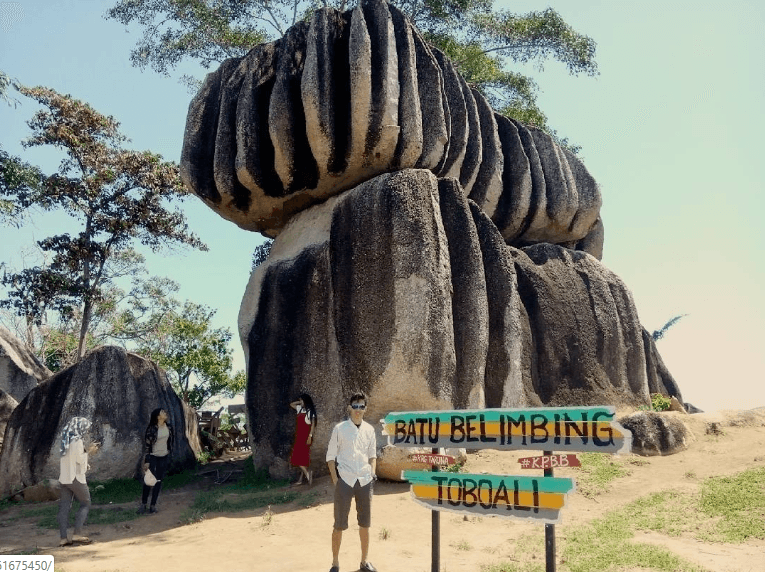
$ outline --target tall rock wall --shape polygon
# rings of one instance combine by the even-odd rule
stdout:
[[[158,407],[166,408],[176,432],[176,443],[172,455],[171,467],[178,468],[195,464],[195,454],[186,436],[186,420],[182,403],[172,389],[163,372],[152,362],[118,347],[104,346],[88,354],[77,364],[59,372],[32,390],[17,406],[9,419],[0,458],[0,495],[59,476],[59,442],[61,431],[70,418],[78,415],[92,421],[90,433],[93,441],[101,443],[100,450],[89,458],[88,478],[95,480],[135,477],[139,472],[144,435],[152,410]]]
[[[465,195],[456,179],[437,179],[429,170],[408,170],[382,175],[293,218],[274,242],[269,259],[253,273],[241,308],[239,326],[248,356],[247,405],[255,464],[269,467],[274,475],[286,475],[295,417],[287,403],[304,390],[313,396],[320,414],[314,451],[324,450],[332,424],[344,416],[347,396],[355,387],[365,390],[371,398],[367,418],[374,423],[392,410],[644,403],[662,378],[646,355],[643,332],[627,286],[591,255],[546,243],[519,249],[508,245],[487,215]]]

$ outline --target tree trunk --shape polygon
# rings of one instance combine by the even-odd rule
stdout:
[[[78,344],[77,357],[76,362],[80,361],[84,354],[85,340],[89,326],[92,312],[92,302],[89,297],[86,297],[83,309],[83,314]]]

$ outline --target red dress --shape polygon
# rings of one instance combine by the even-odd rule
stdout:
[[[295,437],[290,463],[294,466],[302,466],[307,467],[310,462],[309,447],[306,443],[311,430],[312,426],[308,421],[306,411],[301,408],[297,413]]]

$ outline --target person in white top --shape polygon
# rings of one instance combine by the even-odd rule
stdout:
[[[369,547],[369,530],[371,523],[371,502],[373,494],[373,484],[376,479],[376,436],[373,427],[363,419],[367,404],[367,396],[362,392],[357,392],[350,397],[348,409],[350,418],[334,426],[329,442],[326,458],[334,487],[334,525],[332,535],[332,547],[333,561],[330,572],[339,572],[339,554],[343,531],[348,528],[348,517],[352,498],[355,499],[361,547],[360,572],[376,572],[376,568],[367,560]]]
[[[70,545],[74,542],[89,543],[89,538],[81,533],[86,520],[91,503],[89,490],[87,486],[85,474],[88,468],[88,453],[92,454],[96,452],[98,444],[93,442],[86,453],[84,442],[85,437],[91,425],[88,419],[81,417],[73,417],[64,427],[61,434],[60,449],[60,472],[59,481],[61,485],[61,494],[58,515],[58,522],[60,530],[60,546]],[[74,497],[78,500],[79,508],[75,517],[75,525],[72,539],[69,541],[67,532],[70,511]]]

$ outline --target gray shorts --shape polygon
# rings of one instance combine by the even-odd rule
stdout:
[[[346,530],[348,527],[348,518],[350,510],[351,499],[355,498],[358,525],[363,528],[369,528],[371,524],[371,502],[373,494],[373,481],[362,487],[357,480],[354,487],[350,487],[342,478],[338,478],[334,494],[334,530]]]

